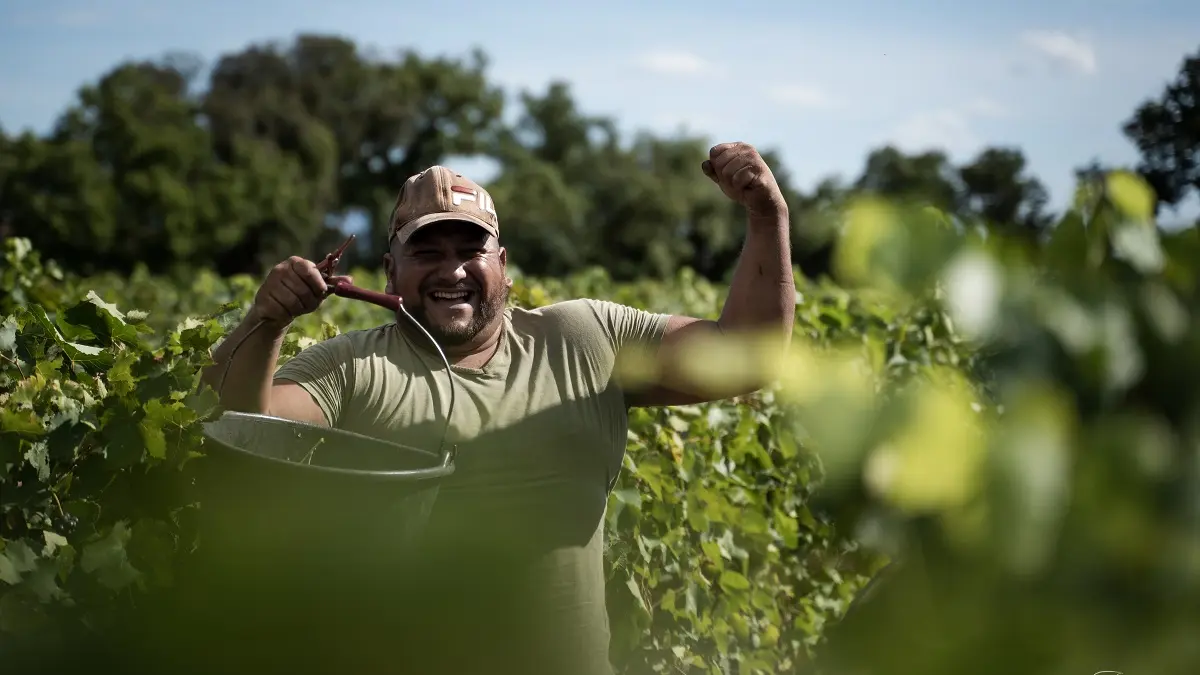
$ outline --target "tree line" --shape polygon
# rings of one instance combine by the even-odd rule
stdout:
[[[462,58],[429,58],[408,50],[384,59],[341,37],[305,34],[288,43],[261,43],[222,56],[209,68],[195,55],[171,54],[156,60],[123,62],[83,88],[46,135],[0,133],[0,237],[26,237],[47,254],[77,272],[130,271],[140,264],[157,273],[185,272],[202,265],[224,274],[255,273],[291,254],[320,257],[345,237],[341,224],[349,213],[364,216],[369,226],[361,248],[346,261],[374,264],[397,188],[409,175],[452,156],[479,155],[494,159],[500,171],[487,186],[503,209],[503,238],[512,262],[528,274],[555,276],[586,266],[602,266],[618,279],[670,275],[685,265],[711,280],[725,277],[739,252],[743,223],[738,209],[714,190],[697,168],[710,144],[708,138],[619,134],[615,120],[581,111],[564,81],[520,96],[517,121],[506,124],[504,91],[488,79],[486,56],[478,50]],[[954,165],[942,151],[907,154],[887,145],[870,152],[857,179],[828,178],[807,192],[795,188],[776,153],[765,152],[792,206],[792,242],[797,265],[810,277],[827,273],[841,206],[855,193],[924,201],[968,222],[1038,240],[1054,222],[1043,183],[1030,174],[1020,148],[990,146],[966,163]],[[1158,98],[1141,103],[1121,128],[1142,155],[1136,169],[1155,190],[1159,206],[1178,204],[1200,185],[1200,51],[1183,59],[1178,74]],[[1077,170],[1081,179],[1105,168],[1094,164]]]

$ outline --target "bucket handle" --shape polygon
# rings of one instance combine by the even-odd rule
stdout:
[[[441,347],[424,326],[419,323],[407,310],[399,296],[360,288],[347,283],[344,279],[334,280],[333,277],[342,256],[355,239],[355,234],[350,234],[346,241],[337,249],[329,254],[316,266],[329,285],[329,293],[374,304],[403,314],[408,321],[421,331],[433,346],[445,366],[450,385],[450,399],[441,441],[438,448],[438,453],[442,458],[443,466],[448,466],[454,459],[457,452],[457,444],[452,445],[448,452],[445,447],[453,414],[456,394],[455,381],[452,366]],[[396,207],[394,207],[391,218],[394,218]]]
[[[438,453],[442,459],[442,467],[448,466],[455,460],[457,453],[457,444],[451,444],[450,448],[446,450],[446,442],[449,435],[450,427],[456,399],[456,393],[455,378],[451,364],[435,338],[429,333],[427,329],[410,314],[402,304],[398,308],[403,315],[427,337],[441,359],[445,368],[450,387],[449,403],[445,418],[441,441],[438,448]]]

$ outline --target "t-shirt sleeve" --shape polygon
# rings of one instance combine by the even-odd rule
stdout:
[[[337,426],[345,404],[354,388],[354,351],[352,342],[346,333],[314,344],[304,349],[277,369],[274,378],[278,380],[287,380],[296,383],[313,397],[331,426]]]
[[[619,357],[632,351],[649,350],[651,353],[656,350],[664,335],[671,315],[650,312],[618,303],[601,300],[585,300],[595,313],[614,352]]]

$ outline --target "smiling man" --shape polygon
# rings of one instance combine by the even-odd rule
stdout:
[[[715,146],[701,168],[729,198],[746,207],[747,237],[721,316],[716,321],[653,313],[598,299],[572,299],[532,310],[506,307],[510,286],[496,207],[483,187],[444,167],[433,167],[409,179],[401,189],[390,228],[385,263],[389,292],[402,296],[405,308],[438,342],[452,364],[457,395],[448,441],[459,445],[455,472],[442,489],[431,521],[427,569],[388,602],[411,609],[421,620],[406,627],[405,644],[419,644],[421,654],[406,653],[414,672],[611,674],[603,556],[605,503],[623,463],[629,407],[683,404],[742,395],[763,385],[763,380],[715,389],[689,378],[684,355],[697,341],[767,331],[785,343],[791,334],[795,293],[790,256],[788,208],[770,170],[754,147],[736,143]],[[423,333],[402,318],[374,328],[351,331],[311,346],[277,370],[278,349],[293,318],[315,310],[325,298],[326,284],[312,262],[295,257],[275,267],[259,289],[249,316],[214,356],[214,372],[231,364],[221,395],[224,407],[315,423],[431,449],[439,445],[450,389],[444,366]],[[618,376],[623,359],[650,353],[649,382],[633,387]]]
[[[507,254],[499,245],[499,222],[492,199],[484,189],[468,179],[443,167],[435,166],[409,179],[402,189],[391,224],[389,241],[392,250],[385,254],[385,264],[390,292],[415,301],[405,306],[443,346],[461,349],[476,341],[475,347],[496,339],[501,323],[498,319],[505,308],[511,283],[504,275]],[[449,277],[439,274],[446,260],[457,260],[462,253],[478,265],[464,265],[462,274]]]

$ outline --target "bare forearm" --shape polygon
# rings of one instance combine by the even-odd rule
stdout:
[[[728,295],[718,322],[723,332],[777,332],[784,341],[790,340],[794,318],[796,290],[791,259],[788,215],[786,211],[776,216],[750,216],[746,240],[734,273]]]
[[[282,343],[288,327],[271,322],[261,322],[255,310],[251,309],[243,321],[235,328],[214,353],[214,364],[205,370],[202,380],[218,392],[222,407],[233,411],[257,413],[267,413],[270,407],[272,382]]]

